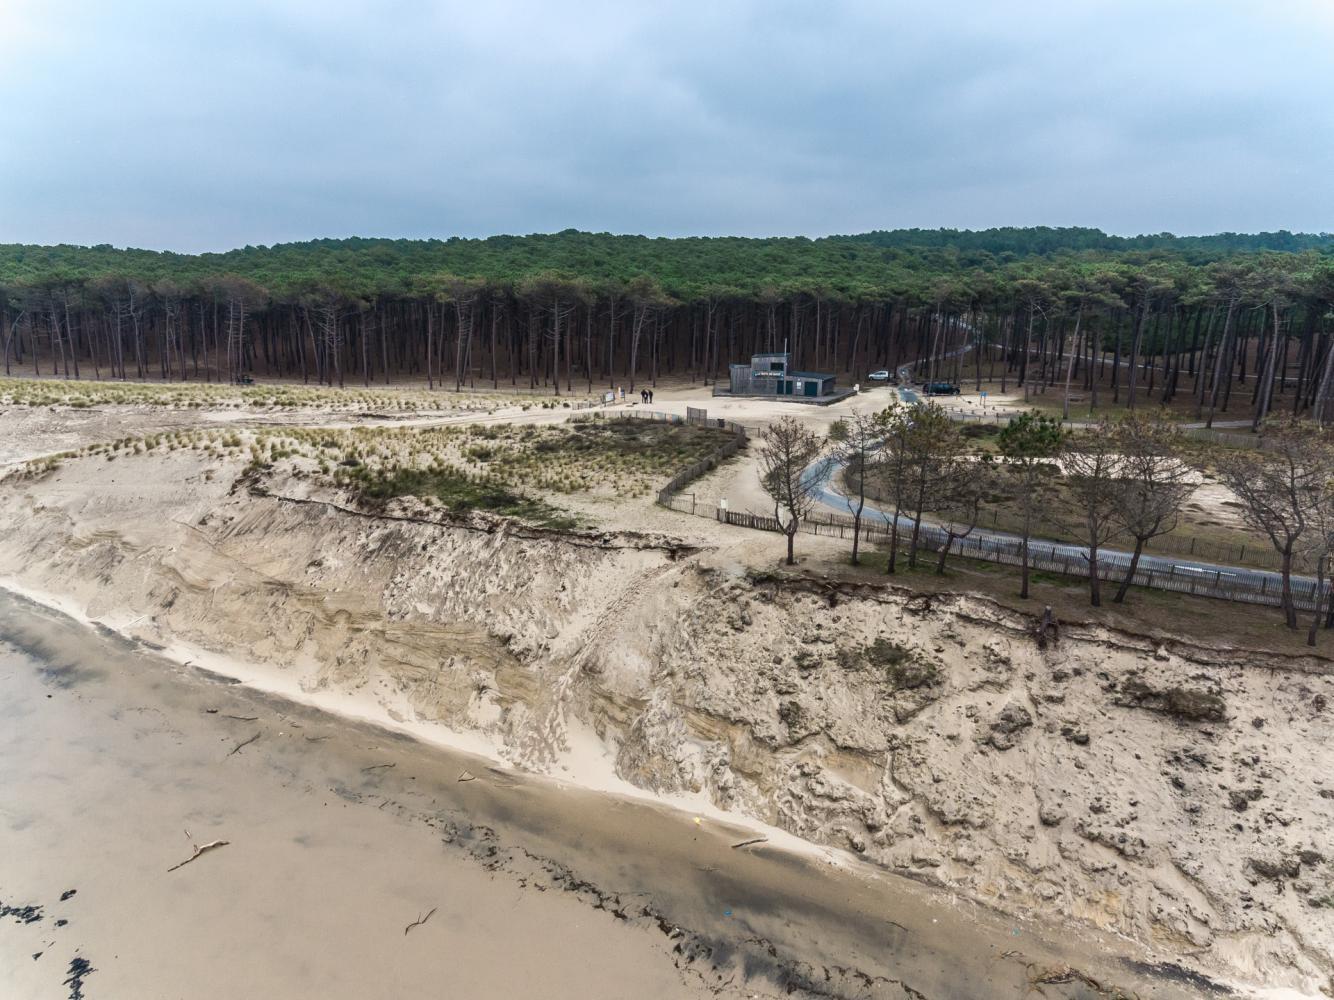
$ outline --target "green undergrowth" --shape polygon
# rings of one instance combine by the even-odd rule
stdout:
[[[395,468],[391,470],[373,469],[361,466],[347,476],[348,485],[363,499],[373,502],[411,496],[438,503],[454,514],[481,512],[519,519],[548,528],[569,530],[580,526],[580,521],[555,507],[494,482],[476,480],[456,470],[446,468],[420,469]]]

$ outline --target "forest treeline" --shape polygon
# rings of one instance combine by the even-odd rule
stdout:
[[[1127,237],[1108,234],[1095,228],[1077,227],[1003,227],[977,231],[947,229],[927,230],[918,229],[882,230],[836,238],[884,247],[911,248],[955,248],[962,251],[1021,256],[1088,250],[1129,251],[1165,250],[1180,254],[1193,263],[1207,262],[1221,255],[1243,252],[1275,251],[1334,250],[1334,233],[1309,234],[1284,231],[1251,234],[1230,232],[1201,236],[1178,236],[1168,233]]]
[[[421,380],[431,385],[522,385],[558,393],[670,377],[725,380],[727,363],[788,345],[799,368],[854,373],[913,362],[931,378],[996,379],[1005,387],[1061,386],[1088,389],[1091,404],[1189,401],[1202,414],[1246,412],[1258,422],[1280,402],[1324,420],[1334,375],[1334,236],[1283,234],[1113,238],[1097,230],[1035,228],[968,232],[907,230],[822,239],[652,238],[576,232],[476,240],[323,240],[195,255],[98,247],[0,245],[0,328],[7,374],[220,381],[259,376],[335,385]]]

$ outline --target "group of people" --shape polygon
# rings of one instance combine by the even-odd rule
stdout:
[[[622,403],[626,398],[626,390],[624,386],[620,386],[608,393],[604,401],[607,402],[615,402],[617,395]],[[640,395],[642,403],[646,405],[653,402],[654,394],[651,389],[641,389]]]

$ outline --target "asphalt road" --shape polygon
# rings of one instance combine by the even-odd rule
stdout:
[[[1145,553],[1140,558],[1137,577],[1155,576],[1198,580],[1202,585],[1223,586],[1266,594],[1277,594],[1281,591],[1282,574],[1257,569],[1195,561],[1177,556],[1161,556]],[[826,457],[808,467],[803,476],[805,481],[818,480],[816,494],[821,507],[846,516],[851,513],[850,499],[834,485],[838,464],[834,458]],[[1088,546],[1030,537],[1029,546],[1031,555],[1077,566],[1086,565],[1089,553]],[[995,542],[998,546],[1020,544],[1020,536],[1013,533],[977,527],[969,535],[969,542]],[[1098,558],[1101,566],[1124,573],[1128,568],[1133,554],[1124,550],[1099,547]],[[888,525],[894,515],[867,501],[862,517],[873,524]],[[905,387],[898,390],[904,402],[915,404],[922,400],[914,390]],[[1310,577],[1292,576],[1294,587],[1312,586],[1315,580]],[[937,536],[944,534],[937,524],[923,520],[923,530]],[[900,516],[898,524],[911,530],[912,519]]]

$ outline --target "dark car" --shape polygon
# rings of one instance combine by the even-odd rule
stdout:
[[[930,382],[924,388],[924,392],[928,395],[936,396],[939,395],[960,395],[961,391],[960,386],[954,383],[942,382]]]

